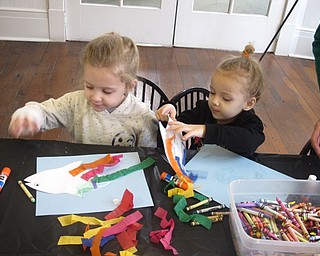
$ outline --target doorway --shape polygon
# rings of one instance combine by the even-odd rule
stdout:
[[[88,41],[108,31],[116,31],[133,39],[139,45],[153,45],[219,49],[228,50],[241,50],[249,42],[253,42],[257,52],[262,52],[276,31],[282,19],[287,0],[213,0],[80,0],[66,0],[67,27],[67,40],[75,40]]]

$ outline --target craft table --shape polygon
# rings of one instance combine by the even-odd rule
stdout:
[[[154,203],[154,207],[143,208],[139,209],[144,217],[138,222],[145,226],[138,233],[137,255],[172,255],[172,251],[165,251],[161,244],[154,244],[149,241],[149,233],[154,230],[161,229],[159,225],[160,220],[154,216],[154,212],[160,206],[169,212],[167,218],[173,218],[175,222],[175,228],[173,234],[172,244],[182,256],[200,255],[221,256],[236,255],[231,237],[228,218],[225,218],[223,222],[213,224],[212,228],[208,230],[200,226],[191,227],[189,224],[180,222],[174,212],[172,198],[168,198],[163,191],[166,183],[160,180],[160,174],[164,171],[173,174],[171,167],[162,157],[163,149],[112,147],[108,146],[75,144],[71,143],[55,141],[0,139],[0,169],[8,165],[12,170],[3,190],[0,194],[0,255],[45,255],[49,256],[57,255],[61,256],[72,255],[91,255],[90,250],[84,252],[81,246],[76,245],[68,246],[58,246],[57,241],[61,235],[82,235],[85,226],[81,223],[62,228],[56,216],[35,217],[35,204],[31,203],[16,182],[34,173],[36,169],[36,158],[40,156],[62,156],[107,153],[138,152],[142,161],[149,155],[156,161],[156,165],[144,170]],[[320,163],[318,158],[314,156],[256,154],[256,161],[296,178],[306,179],[310,173],[320,176]],[[117,253],[122,249],[117,241],[113,240],[105,245],[100,252],[104,253],[110,251]],[[96,213],[92,214],[79,214],[86,216],[92,216],[102,219],[107,213]],[[196,152],[189,152],[189,158],[193,156]],[[35,196],[35,190],[30,190]]]

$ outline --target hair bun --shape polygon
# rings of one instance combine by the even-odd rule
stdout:
[[[253,54],[255,50],[254,46],[252,44],[248,44],[247,46],[246,44],[244,51],[243,49],[242,55],[246,56],[244,57],[249,57],[251,53],[252,54]]]

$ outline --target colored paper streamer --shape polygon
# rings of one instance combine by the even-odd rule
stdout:
[[[161,220],[160,224],[161,228],[170,228],[168,229],[158,230],[150,232],[149,237],[150,235],[150,241],[155,243],[159,243],[160,242],[166,250],[171,250],[175,256],[179,254],[175,248],[171,245],[172,235],[174,228],[174,222],[172,218],[168,221],[166,218],[167,214],[167,211],[160,207],[159,206],[154,215],[161,219]]]
[[[116,209],[105,216],[105,219],[108,220],[119,217],[120,216],[129,210],[131,210],[133,207],[133,195],[130,191],[126,189],[123,195],[121,202]]]
[[[110,181],[114,180],[118,178],[129,174],[136,171],[147,168],[154,164],[156,162],[150,157],[147,158],[140,163],[136,165],[132,166],[128,168],[123,169],[117,172],[103,176],[97,176],[92,179],[93,182],[97,182],[98,183]]]
[[[74,170],[69,171],[69,172],[72,176],[76,176],[87,169],[92,168],[94,168],[98,166],[98,165],[102,165],[107,164],[111,161],[112,161],[112,158],[110,154],[107,154],[105,157],[98,159],[95,161],[88,163],[82,164],[78,167],[73,169]]]
[[[208,229],[210,229],[212,225],[212,221],[210,219],[203,215],[197,214],[187,214],[184,210],[187,205],[187,202],[185,196],[175,195],[173,201],[176,202],[176,207],[175,205],[174,209],[181,222],[197,221],[198,222],[203,226]]]

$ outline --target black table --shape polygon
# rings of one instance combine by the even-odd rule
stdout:
[[[166,184],[159,179],[162,170],[173,174],[171,167],[162,157],[163,149],[114,147],[98,145],[86,145],[55,141],[0,139],[0,169],[7,165],[13,170],[3,190],[0,194],[0,255],[22,255],[26,256],[37,255],[91,255],[90,250],[83,252],[82,247],[77,245],[63,246],[58,246],[57,241],[61,235],[82,235],[84,228],[84,224],[75,224],[68,227],[62,227],[55,216],[35,217],[35,204],[31,203],[16,182],[36,172],[36,157],[41,156],[61,156],[91,154],[107,153],[138,152],[142,161],[149,155],[155,160],[157,164],[145,170],[146,177],[155,206],[139,209],[144,217],[138,222],[145,226],[138,232],[138,255],[172,255],[172,251],[165,251],[161,244],[154,244],[149,241],[149,233],[154,230],[161,229],[159,224],[160,220],[154,216],[154,211],[160,206],[169,212],[167,218],[173,218],[175,222],[172,244],[181,255],[211,255],[225,255],[236,255],[231,237],[228,218],[225,218],[223,222],[213,224],[212,228],[208,230],[200,226],[191,227],[189,224],[180,222],[174,212],[172,198],[168,198],[163,191]],[[256,154],[256,161],[296,178],[306,179],[311,173],[320,176],[320,163],[318,158],[313,156]],[[102,254],[108,251],[118,252],[122,249],[115,239],[101,249]],[[102,219],[107,214],[105,213],[79,214],[87,216],[92,216]],[[189,152],[189,157],[193,156],[196,152]],[[34,191],[30,190],[34,196]]]

